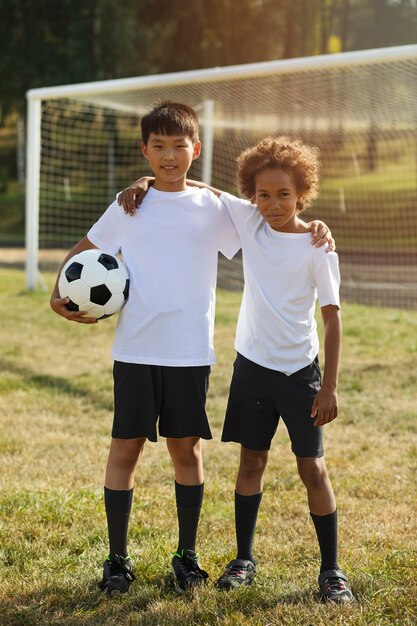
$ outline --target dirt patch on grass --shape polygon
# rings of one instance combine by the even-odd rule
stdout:
[[[21,269],[25,267],[26,259],[26,248],[0,248],[0,267],[11,268],[17,268]],[[67,253],[67,250],[57,249],[39,250],[39,262],[40,270],[57,270],[60,266]]]

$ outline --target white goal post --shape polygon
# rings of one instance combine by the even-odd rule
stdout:
[[[28,290],[37,287],[39,249],[50,247],[67,249],[79,239],[113,199],[115,193],[147,170],[139,154],[141,116],[159,99],[170,99],[187,103],[197,109],[202,133],[203,151],[189,175],[235,193],[234,162],[240,151],[267,135],[296,135],[320,147],[322,155],[322,181],[320,197],[305,217],[320,217],[329,223],[336,237],[342,265],[342,295],[351,300],[382,304],[386,302],[407,306],[417,306],[417,53],[417,44],[387,48],[96,82],[29,90],[27,94],[26,267]]]

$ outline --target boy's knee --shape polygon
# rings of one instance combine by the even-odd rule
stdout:
[[[191,467],[201,462],[202,453],[201,444],[201,440],[198,438],[182,438],[180,439],[167,439],[167,446],[172,459],[175,465],[180,465],[184,467]]]
[[[328,479],[327,469],[323,457],[317,458],[305,458],[297,457],[297,463],[299,474],[302,480],[307,487],[311,486],[317,488],[321,487]]]
[[[251,476],[262,475],[266,467],[268,458],[268,450],[252,450],[242,447],[241,450],[241,455],[239,471],[240,475]]]
[[[136,463],[143,449],[146,439],[147,438],[123,439],[113,438],[111,442],[109,457],[110,462],[117,465],[124,465],[128,466]]]

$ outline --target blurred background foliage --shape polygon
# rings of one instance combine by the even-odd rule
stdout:
[[[28,89],[64,84],[186,70],[404,44],[417,42],[417,0],[238,0],[125,0],[119,3],[109,0],[0,0],[0,242],[3,231],[7,231],[9,240],[23,228],[24,138],[25,94]]]

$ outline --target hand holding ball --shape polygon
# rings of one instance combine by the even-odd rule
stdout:
[[[61,299],[68,297],[70,301],[66,306],[73,311],[87,311],[85,317],[93,317],[99,319],[108,317],[119,311],[128,299],[129,279],[127,271],[123,263],[117,257],[98,249],[88,249],[72,257],[63,267],[58,282],[58,287]]]

